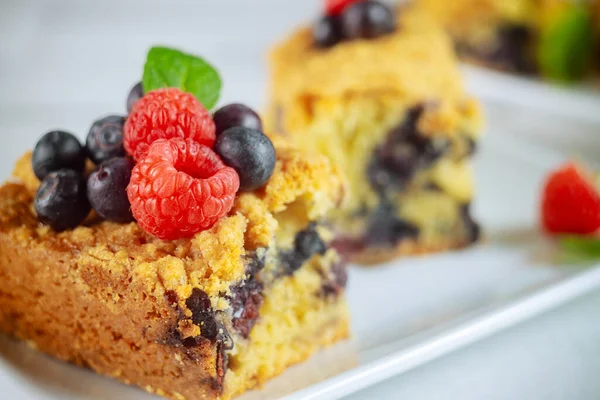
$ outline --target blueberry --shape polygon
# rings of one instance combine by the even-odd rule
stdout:
[[[273,173],[276,161],[276,156],[274,147],[270,139],[265,135],[259,131],[241,127],[234,127],[225,131],[218,137],[214,147],[215,152],[220,155],[224,162],[236,170],[240,179],[240,189],[244,191],[251,191],[262,187],[269,179]]]
[[[84,176],[79,172],[65,169],[50,173],[42,182],[34,201],[35,209],[41,222],[52,227],[55,231],[63,231],[68,229],[72,229],[80,225],[87,217],[91,209],[86,193],[86,184]]]
[[[142,82],[138,82],[130,91],[127,98],[127,109],[128,113],[131,113],[131,111],[136,102],[141,99],[144,95],[144,91],[143,87]]]
[[[508,24],[500,27],[497,33],[497,43],[494,49],[485,55],[490,61],[506,69],[525,74],[536,74],[536,62],[532,55],[531,47],[534,39],[534,35],[528,27],[516,24]]]
[[[119,157],[124,157],[126,154],[123,144],[123,129],[126,119],[121,116],[108,116],[94,122],[87,137],[86,144],[88,155],[95,164],[100,164],[112,158]]]
[[[398,218],[396,207],[384,200],[370,216],[367,231],[364,237],[365,244],[368,246],[394,246],[402,240],[409,240],[418,238],[420,231],[418,227],[407,221]]]
[[[281,261],[281,267],[284,274],[292,275],[296,271],[301,268],[303,264],[317,254],[323,255],[327,251],[327,247],[317,232],[315,224],[311,224],[305,229],[297,233],[294,239],[294,244],[293,249],[280,253]]]
[[[342,14],[342,29],[343,37],[350,40],[359,38],[370,39],[379,37],[394,31],[396,27],[396,24],[394,12],[387,6],[377,1],[363,1],[354,4],[344,10]]]
[[[211,340],[216,338],[218,334],[218,324],[215,318],[215,314],[212,308],[210,299],[206,293],[198,288],[194,288],[190,296],[186,301],[186,306],[192,313],[192,322],[201,327],[201,335],[206,338]]]
[[[298,233],[295,238],[295,250],[302,259],[306,260],[311,259],[313,255],[318,254],[324,255],[327,249],[325,244],[320,237],[313,224],[306,229]]]
[[[243,127],[252,129],[262,131],[262,123],[260,118],[257,113],[245,105],[239,104],[230,104],[216,111],[213,117],[216,127],[216,134],[218,135],[230,128],[235,127]]]
[[[248,338],[251,331],[260,316],[260,308],[263,302],[263,284],[258,281],[253,275],[241,283],[230,288],[231,293],[230,304],[233,314],[232,325],[244,338]]]
[[[134,164],[130,158],[115,158],[108,161],[99,166],[90,176],[87,183],[87,193],[89,201],[93,209],[103,218],[107,220],[121,223],[125,223],[133,221],[133,215],[132,215],[126,189],[130,181],[132,171]]]
[[[313,35],[314,41],[317,47],[324,48],[332,47],[341,41],[342,39],[341,29],[339,17],[335,16],[324,16],[317,21],[313,27]]]
[[[85,167],[86,154],[85,150],[76,137],[69,133],[61,131],[52,131],[43,136],[37,144],[33,152],[32,159],[32,164],[34,172],[38,179],[43,180],[49,173],[64,169],[70,169],[82,173]]]

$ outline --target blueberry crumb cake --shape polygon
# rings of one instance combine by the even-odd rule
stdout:
[[[84,146],[68,132],[54,131],[45,135],[34,149],[17,163],[12,180],[0,187],[0,331],[27,342],[32,347],[57,358],[140,387],[148,392],[175,399],[228,399],[256,387],[317,351],[348,336],[348,314],[345,300],[346,270],[342,259],[331,245],[333,235],[324,217],[342,202],[346,191],[343,179],[324,156],[307,154],[262,133],[262,122],[250,108],[237,104],[226,106],[211,116],[206,110],[216,102],[213,94],[207,95],[206,84],[217,91],[221,84],[215,71],[203,60],[171,49],[155,48],[149,53],[142,84],[135,85],[128,101],[129,115],[106,117],[94,123]],[[189,93],[162,79],[185,72]],[[188,71],[172,70],[184,62],[192,66]],[[206,86],[194,93],[195,79]]]
[[[327,14],[312,27],[300,28],[271,52],[271,100],[266,120],[267,127],[305,149],[326,154],[349,178],[349,201],[330,215],[336,234],[335,246],[355,262],[372,263],[388,260],[399,255],[430,252],[467,246],[479,240],[480,230],[470,211],[474,193],[474,180],[471,160],[482,132],[482,116],[478,102],[466,95],[450,40],[428,15],[416,7],[404,7],[394,10],[376,1],[330,1]]]

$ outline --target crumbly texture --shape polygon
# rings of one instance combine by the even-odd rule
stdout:
[[[330,217],[337,229],[341,250],[350,253],[354,261],[381,261],[403,254],[465,246],[473,242],[472,219],[465,222],[464,211],[474,196],[474,180],[470,159],[482,130],[482,115],[478,102],[466,95],[451,43],[444,31],[419,9],[404,8],[399,11],[398,28],[394,34],[373,40],[358,40],[339,44],[330,49],[319,49],[314,46],[309,28],[300,29],[275,48],[271,55],[271,102],[266,121],[268,128],[295,142],[301,148],[326,154],[348,177],[350,197],[346,205],[332,212]],[[418,158],[403,177],[380,161],[387,148],[400,153],[413,150],[413,146],[434,153]],[[383,222],[392,220],[403,221],[393,226],[382,227],[375,218]],[[404,225],[408,225],[406,240],[399,241]],[[418,109],[418,117],[411,116]],[[363,240],[370,235],[374,240]]]
[[[464,97],[462,79],[456,67],[456,61],[449,37],[437,26],[425,12],[411,8],[399,14],[399,28],[392,34],[373,40],[358,40],[343,42],[329,49],[321,49],[314,46],[311,27],[305,27],[298,30],[276,47],[270,56],[272,83],[270,88],[272,96],[280,102],[293,103],[302,109],[303,113],[296,115],[297,123],[302,123],[304,118],[310,118],[314,99],[330,99],[368,92],[376,95],[390,93],[401,94],[407,104],[415,103],[433,97],[437,99],[441,96],[455,99]]]
[[[274,175],[264,189],[239,195],[231,213],[212,228],[188,240],[160,241],[143,232],[136,223],[124,225],[100,221],[92,215],[83,226],[72,231],[57,233],[38,223],[32,203],[38,183],[31,169],[29,153],[17,163],[13,181],[0,187],[0,330],[26,341],[39,350],[64,360],[141,387],[152,393],[176,399],[229,398],[259,385],[282,371],[291,364],[303,360],[322,347],[348,336],[348,322],[343,290],[345,282],[330,275],[345,276],[339,256],[333,249],[312,256],[288,274],[264,279],[250,267],[256,263],[281,264],[280,254],[294,240],[287,237],[306,227],[297,222],[314,223],[322,219],[328,211],[342,202],[346,190],[342,178],[324,157],[302,154],[275,139],[278,159]],[[188,307],[192,293],[199,289],[207,295],[219,329],[217,339],[204,337],[205,322],[197,323],[195,311]],[[233,307],[253,280],[260,281],[242,309],[235,311],[250,319],[236,322],[248,325],[249,337],[237,328]],[[335,296],[316,290],[317,286],[327,288],[334,281]],[[302,334],[306,344],[297,347],[295,342]],[[292,219],[289,209],[301,214]]]
[[[337,254],[332,250],[322,258],[316,257],[292,276],[285,277],[274,284],[265,300],[261,310],[263,317],[253,329],[247,341],[239,342],[230,358],[229,369],[226,379],[227,396],[234,396],[263,383],[271,377],[280,374],[290,365],[302,361],[323,346],[332,344],[348,336],[349,332],[348,319],[348,311],[345,303],[335,296],[326,296],[324,300],[319,294],[323,287],[323,272],[327,266],[339,261]]]

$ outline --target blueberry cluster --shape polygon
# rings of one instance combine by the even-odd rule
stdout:
[[[371,0],[360,1],[350,5],[343,9],[340,15],[328,15],[321,18],[313,27],[313,34],[315,45],[321,48],[328,48],[333,46],[344,40],[367,39],[373,39],[394,32],[396,28],[396,19],[393,11],[386,5],[380,2]]]
[[[216,127],[217,139],[214,146],[214,150],[227,165],[235,169],[240,179],[240,190],[251,191],[261,188],[267,182],[273,173],[276,161],[275,149],[271,141],[262,131],[262,123],[259,116],[252,109],[240,104],[231,104],[224,107],[215,112],[213,117]]]
[[[391,188],[402,189],[414,176],[419,170],[430,166],[451,150],[451,142],[446,138],[428,138],[418,130],[418,123],[425,110],[426,104],[420,104],[410,109],[405,119],[401,124],[390,131],[384,143],[375,150],[367,171],[369,181],[373,189],[378,193],[383,193]]]
[[[35,175],[40,179],[41,183],[34,202],[36,211],[41,222],[50,226],[57,231],[61,231],[75,228],[85,220],[93,208],[99,216],[107,220],[125,223],[133,220],[126,192],[134,162],[128,158],[123,147],[123,127],[126,119],[121,116],[108,116],[94,122],[87,137],[86,146],[82,146],[78,139],[70,133],[62,131],[52,131],[43,136],[36,145],[32,158],[32,164]],[[98,166],[86,179],[86,163],[88,158]]]
[[[35,208],[41,222],[59,231],[75,228],[85,220],[92,209],[103,219],[115,222],[126,223],[134,220],[127,192],[135,162],[127,154],[124,145],[124,131],[127,117],[111,115],[94,122],[88,134],[84,147],[73,134],[62,131],[52,131],[43,136],[36,145],[32,158],[33,169],[41,184],[35,199]],[[213,116],[217,137],[214,150],[226,164],[235,169],[240,178],[240,190],[251,191],[263,187],[273,173],[276,161],[275,150],[271,140],[262,133],[262,122],[256,112],[241,104],[232,104],[219,109]],[[131,90],[126,100],[129,113],[144,95],[143,85],[139,82]],[[86,167],[88,159],[97,166],[90,175],[86,177]]]

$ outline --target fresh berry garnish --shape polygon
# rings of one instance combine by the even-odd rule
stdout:
[[[35,209],[41,222],[52,227],[55,231],[63,231],[67,229],[72,229],[80,225],[87,217],[91,209],[86,192],[86,184],[84,176],[79,172],[65,169],[53,172],[46,176],[37,192],[34,203]]]
[[[386,5],[377,1],[373,1],[369,0],[356,3],[344,9],[341,15],[343,37],[350,40],[359,38],[370,39],[379,37],[393,32],[396,28],[396,24],[394,12]]]
[[[600,196],[591,177],[586,171],[571,162],[551,174],[545,184],[542,199],[542,223],[545,230],[552,233],[592,234],[600,229]]]
[[[125,124],[124,135],[124,144],[126,151],[138,161],[144,158],[151,144],[159,139],[166,139],[177,138],[190,139],[205,146],[212,147],[215,140],[215,125],[210,114],[195,97],[176,88],[168,88],[151,91],[136,103]]]
[[[79,172],[83,172],[85,166],[86,154],[85,150],[76,137],[69,133],[61,131],[52,131],[43,136],[37,144],[33,152],[32,159],[32,164],[34,172],[38,179],[43,180],[49,173],[64,169],[70,169]]]
[[[339,17],[328,15],[318,20],[313,27],[313,36],[316,46],[323,48],[328,48],[337,44],[342,40],[341,26]]]
[[[358,0],[326,0],[326,11],[327,15],[332,15],[330,16],[338,15],[347,7],[353,3],[354,3]]]
[[[100,164],[110,159],[117,157],[124,157],[126,154],[123,144],[123,130],[125,122],[125,118],[120,116],[108,116],[94,122],[87,137],[86,144],[88,155],[95,164]]]
[[[239,104],[231,104],[223,107],[214,113],[213,119],[216,127],[216,133],[217,137],[221,133],[230,128],[238,126],[262,131],[262,123],[260,118],[257,113],[245,105]]]
[[[231,210],[239,184],[239,178],[234,169],[227,167],[211,149],[190,139],[175,138],[170,140],[160,139],[153,143],[146,157],[135,166],[127,192],[133,214],[141,227],[148,232],[163,240],[173,240],[192,236],[211,227]]]
[[[239,127],[235,127],[227,130],[219,135],[214,147],[215,151],[223,160],[228,165],[234,168],[239,175],[240,183],[240,189],[246,191],[251,191],[262,187],[269,179],[273,173],[276,161],[276,156],[274,147],[270,139],[261,132],[251,129]]]
[[[133,216],[131,212],[131,208],[127,194],[127,186],[129,185],[131,174],[134,164],[133,160],[127,157],[110,159],[102,164],[89,176],[87,184],[87,190],[88,198],[92,207],[97,213],[101,217],[107,220],[121,223],[125,223],[133,221]]]
[[[142,83],[143,82],[138,82],[137,84],[133,86],[128,95],[127,100],[126,107],[127,105],[127,112],[129,113],[132,111],[133,107],[144,95],[144,89]]]

